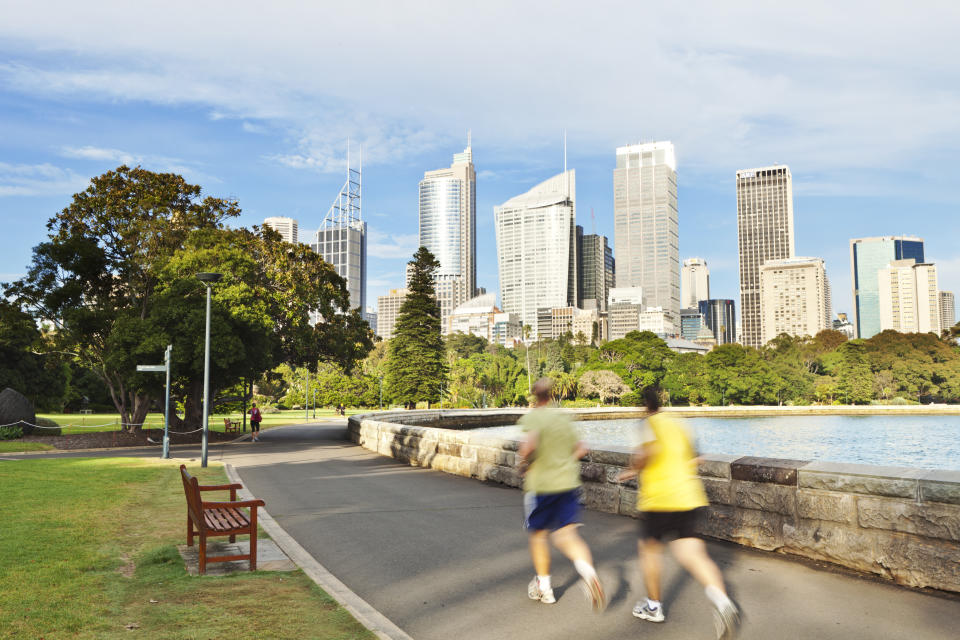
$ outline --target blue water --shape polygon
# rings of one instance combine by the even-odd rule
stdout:
[[[869,464],[936,469],[960,469],[960,416],[787,416],[768,418],[686,418],[686,423],[694,434],[699,452]],[[592,446],[601,448],[605,445],[633,446],[640,421],[635,420],[609,420],[576,422],[585,441]],[[518,427],[498,427],[484,430],[497,434],[519,436]]]

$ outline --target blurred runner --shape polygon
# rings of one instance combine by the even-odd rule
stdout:
[[[550,407],[552,382],[549,378],[542,378],[534,384],[532,391],[536,399],[536,407],[518,421],[527,437],[518,450],[522,470],[527,466],[524,481],[525,526],[530,533],[529,547],[536,574],[528,586],[528,597],[546,604],[556,603],[551,584],[550,569],[551,558],[550,541],[572,562],[582,579],[585,592],[594,610],[601,611],[606,607],[606,598],[594,567],[590,550],[577,531],[580,524],[580,459],[589,451],[580,440],[569,416],[558,408]]]
[[[621,479],[632,477],[638,473],[638,507],[640,514],[639,558],[648,597],[637,603],[633,610],[633,616],[653,622],[662,622],[666,619],[661,601],[661,574],[663,549],[666,543],[680,565],[705,587],[706,596],[714,607],[718,639],[733,638],[740,625],[740,612],[727,594],[720,570],[707,554],[705,543],[696,533],[696,521],[708,503],[702,484],[697,475],[696,453],[688,432],[679,419],[660,412],[660,391],[650,386],[644,392],[644,401],[649,414],[642,436],[641,445],[634,454],[630,470],[621,474]]]

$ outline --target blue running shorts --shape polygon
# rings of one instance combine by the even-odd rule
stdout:
[[[547,530],[554,531],[568,525],[580,523],[580,489],[578,488],[565,492],[548,494],[537,494],[529,492],[524,494],[525,528],[531,531]]]

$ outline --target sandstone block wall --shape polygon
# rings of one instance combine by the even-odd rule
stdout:
[[[701,526],[701,534],[759,549],[802,556],[882,576],[900,584],[960,592],[960,471],[934,471],[902,468],[721,455],[705,455],[698,468],[711,504]],[[414,465],[516,487],[523,483],[515,462],[519,441],[471,432],[470,426],[514,423],[522,411],[419,411],[384,413],[350,417],[348,431],[352,441],[368,449]],[[636,517],[637,481],[617,482],[617,476],[629,464],[630,448],[609,447],[591,451],[581,464],[586,507],[604,512]]]

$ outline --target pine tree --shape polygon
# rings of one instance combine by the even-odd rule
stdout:
[[[440,308],[435,294],[434,275],[440,264],[430,251],[421,246],[408,264],[411,268],[408,285],[408,293],[399,310],[393,334],[389,347],[389,357],[386,364],[386,381],[389,394],[395,400],[405,404],[423,401],[430,403],[439,401],[447,371],[445,359],[445,347],[441,334]]]

